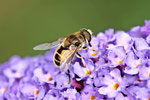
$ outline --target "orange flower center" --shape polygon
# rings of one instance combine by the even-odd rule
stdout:
[[[90,100],[94,100],[96,97],[97,96],[93,95],[90,97]]]
[[[7,88],[6,89],[5,87],[4,92],[7,92]]]
[[[87,70],[85,74],[86,75],[91,75],[92,72],[89,70]]]
[[[48,80],[49,81],[53,80],[53,78],[51,77],[49,77]]]
[[[39,92],[39,90],[36,90],[34,94],[37,95]]]
[[[98,54],[98,51],[95,51],[95,52],[90,55],[93,56],[94,56]]]
[[[113,86],[113,89],[116,90],[117,90],[117,89],[119,86],[118,82],[117,84],[116,82]]]
[[[120,64],[125,60],[123,59],[121,60],[120,61],[119,59],[118,64]]]

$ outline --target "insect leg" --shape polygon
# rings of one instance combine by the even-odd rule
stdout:
[[[70,71],[68,69],[68,73],[67,74],[69,78],[68,83],[68,85],[71,81]]]
[[[91,47],[92,46],[90,42],[88,42],[88,45]]]
[[[84,46],[86,47],[82,47],[82,50],[84,50],[88,48],[94,52],[94,53],[91,54],[91,56],[95,56],[98,52],[102,52],[101,51],[97,51],[92,48],[88,46]]]
[[[77,57],[81,58],[83,64],[86,69],[86,73],[84,74],[88,75],[91,74],[91,71],[87,69],[89,68],[86,67],[86,64],[82,56],[77,52],[77,54],[76,52]]]
[[[82,56],[81,56],[77,51],[76,56],[81,59],[84,66],[86,69],[86,64]]]
[[[86,46],[82,47],[82,50],[86,50],[88,47],[89,46]]]
[[[97,51],[92,48],[88,46],[84,46],[82,49],[82,50],[86,50],[88,48],[93,51],[95,52],[99,52]]]
[[[89,49],[95,52],[99,52],[90,47],[88,47]]]

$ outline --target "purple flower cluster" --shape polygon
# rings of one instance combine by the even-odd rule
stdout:
[[[85,50],[79,51],[83,57],[86,63],[87,68],[83,67],[82,60],[76,57],[72,63],[69,68],[69,73],[61,73],[59,69],[54,66],[53,61],[53,55],[56,49],[55,47],[49,51],[44,55],[40,55],[35,57],[29,57],[21,58],[18,56],[13,56],[9,61],[5,63],[0,65],[0,100],[150,100],[150,21],[146,20],[144,26],[137,26],[132,28],[129,32],[121,31],[116,31],[115,33],[113,29],[108,29],[103,33],[101,32],[96,35],[98,36],[93,36],[91,43],[93,49],[100,51],[101,52],[94,52],[89,49]]]

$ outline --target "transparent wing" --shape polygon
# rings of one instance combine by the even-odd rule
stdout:
[[[73,53],[61,64],[60,69],[62,73],[63,71],[63,73],[67,71],[70,65],[73,60],[76,53],[79,49],[79,48],[74,49],[76,50],[70,51]]]
[[[52,42],[51,42],[40,44],[34,47],[33,50],[47,50],[52,48],[60,44],[64,39],[65,38],[59,38],[59,39]]]
[[[46,43],[40,44],[34,47],[33,50],[47,50],[53,48],[53,47],[58,45],[60,43],[56,41],[57,42]]]

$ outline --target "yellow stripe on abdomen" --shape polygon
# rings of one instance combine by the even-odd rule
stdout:
[[[54,63],[58,66],[60,66],[62,61],[66,60],[65,59],[65,57],[64,59],[62,55],[65,50],[65,48],[60,45],[55,52],[54,57]]]

